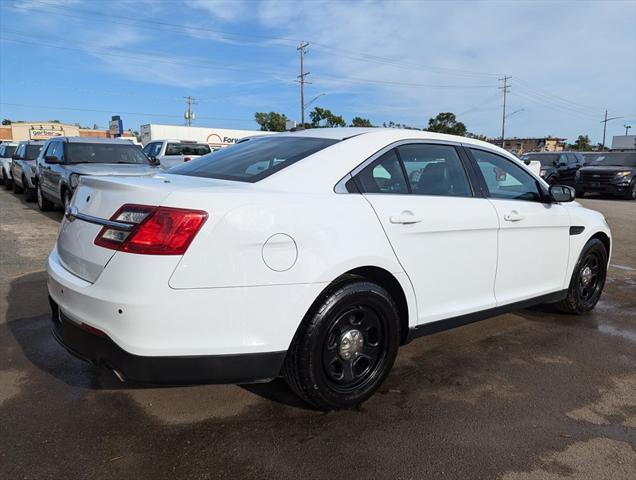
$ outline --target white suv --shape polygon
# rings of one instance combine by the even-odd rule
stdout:
[[[143,149],[144,153],[152,160],[160,165],[164,170],[199,157],[212,152],[211,147],[206,143],[198,143],[193,141],[177,140],[155,140],[145,145]]]
[[[60,342],[76,355],[115,371],[120,378],[152,383],[255,382],[283,375],[297,395],[321,409],[353,407],[371,396],[391,370],[399,346],[417,337],[539,303],[557,303],[560,309],[578,315],[595,307],[603,290],[611,247],[611,234],[602,214],[577,205],[571,187],[549,186],[506,151],[479,140],[411,130],[338,128],[309,130],[253,138],[152,177],[83,177],[65,216],[56,246],[48,259],[48,286],[53,312],[53,331]]]

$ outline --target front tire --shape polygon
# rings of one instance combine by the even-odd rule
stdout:
[[[567,297],[556,305],[558,309],[565,313],[580,315],[592,310],[596,305],[599,300],[603,290],[607,273],[608,253],[604,244],[598,239],[591,239],[584,247],[574,270],[568,290]]]
[[[385,289],[361,277],[353,276],[344,283],[337,284],[329,291],[321,296],[320,302],[306,316],[295,335],[284,363],[283,374],[291,389],[306,402],[322,410],[352,408],[367,400],[379,388],[391,369],[396,357],[400,339],[398,310],[394,301]]]
[[[16,181],[14,181],[13,184],[13,190],[14,194],[20,194],[24,193],[24,188],[18,185]]]
[[[23,185],[25,185],[24,191],[25,195],[25,198],[26,202],[34,202],[36,199],[36,192],[35,188],[28,187],[28,182],[27,184],[26,178],[23,178]]]
[[[42,211],[49,211],[53,210],[54,206],[53,202],[52,202],[45,198],[41,189],[39,181],[36,187],[36,197],[38,208]]]
[[[633,179],[631,182],[629,187],[624,194],[624,198],[628,200],[636,200],[636,179]]]

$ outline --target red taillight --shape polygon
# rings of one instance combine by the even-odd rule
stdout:
[[[165,207],[154,207],[142,205],[124,205],[111,217],[112,221],[133,225],[132,229],[126,231],[113,226],[103,227],[93,243],[102,247],[130,253],[158,255],[183,255],[207,218],[207,213],[203,211]]]
[[[184,157],[184,162],[192,161],[191,160],[191,158],[189,157]]]

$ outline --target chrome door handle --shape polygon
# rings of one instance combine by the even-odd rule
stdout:
[[[413,224],[421,222],[422,218],[415,216],[412,211],[404,210],[401,214],[395,215],[391,215],[389,218],[390,223],[395,224]]]
[[[523,220],[524,217],[517,212],[519,211],[513,210],[509,213],[504,215],[504,220],[507,221],[512,222],[516,222],[522,220]]]

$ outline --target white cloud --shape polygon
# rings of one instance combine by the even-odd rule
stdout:
[[[241,0],[187,0],[185,4],[192,8],[204,10],[211,15],[216,18],[223,21],[233,21],[241,18],[246,4]]]

